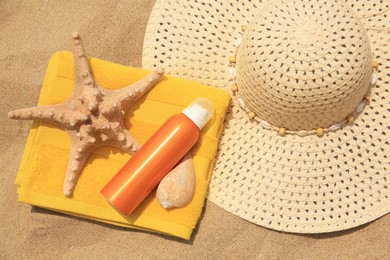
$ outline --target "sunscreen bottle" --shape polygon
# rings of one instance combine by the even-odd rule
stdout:
[[[136,153],[132,157],[101,191],[103,195],[110,203],[115,208],[125,216],[130,215],[134,210],[158,184],[169,171],[175,167],[175,166],[193,146],[197,142],[200,131],[213,115],[214,111],[213,106],[209,100],[204,98],[200,98],[195,100],[180,114],[175,115],[168,119]]]

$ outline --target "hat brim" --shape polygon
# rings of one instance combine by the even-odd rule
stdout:
[[[225,210],[256,224],[281,231],[304,233],[314,233],[331,232],[351,228],[374,220],[390,211],[389,168],[390,162],[389,158],[390,152],[389,138],[390,120],[389,107],[390,56],[387,49],[390,41],[389,25],[384,20],[384,11],[390,8],[381,2],[366,12],[366,6],[359,6],[358,1],[344,1],[354,8],[366,28],[372,47],[374,57],[380,64],[377,84],[371,91],[371,101],[353,125],[328,133],[324,137],[288,135],[284,137],[279,136],[276,132],[264,129],[256,122],[249,121],[247,116],[234,101],[221,139],[216,163],[209,188],[208,199]],[[256,11],[263,4],[250,1],[165,1],[157,0],[150,17],[145,35],[143,54],[143,67],[149,69],[164,68],[168,74],[197,81],[203,84],[229,89],[231,84],[229,77],[228,57],[234,54],[236,39],[240,37],[241,26],[249,24]]]

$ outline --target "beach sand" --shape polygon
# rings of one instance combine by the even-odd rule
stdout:
[[[7,116],[8,111],[36,105],[49,59],[53,53],[59,50],[70,50],[71,32],[78,31],[83,38],[87,55],[129,66],[141,67],[141,60],[143,37],[148,18],[154,2],[149,0],[111,1],[62,1],[41,0],[37,1],[0,1],[0,48],[1,130],[0,138],[4,152],[0,158],[0,237],[0,259],[7,259],[255,259],[390,259],[390,214],[371,223],[350,230],[328,234],[308,235],[287,234],[260,227],[239,218],[206,201],[204,212],[190,241],[186,241],[162,235],[122,228],[56,213],[17,202],[16,188],[14,184],[15,178],[23,153],[31,123],[27,121],[10,120]]]

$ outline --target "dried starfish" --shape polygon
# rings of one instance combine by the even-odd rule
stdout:
[[[129,109],[131,105],[157,83],[163,75],[163,71],[153,72],[139,81],[121,89],[115,90],[109,90],[99,85],[94,79],[91,68],[86,57],[82,41],[78,33],[73,33],[72,38],[73,54],[75,70],[75,80],[73,93],[70,98],[62,103],[51,106],[34,107],[16,110],[9,112],[8,116],[13,119],[34,120],[40,120],[53,123],[63,128],[69,135],[71,140],[70,157],[64,182],[63,191],[65,196],[72,196],[77,181],[84,165],[91,152],[98,147],[109,145],[119,148],[128,153],[134,153],[139,147],[138,143],[125,127],[124,122],[125,111]]]

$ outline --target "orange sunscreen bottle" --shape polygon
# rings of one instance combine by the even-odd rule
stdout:
[[[134,210],[158,184],[162,179],[181,159],[193,146],[198,140],[200,130],[209,120],[213,116],[214,110],[210,101],[204,98],[197,99],[180,114],[175,115],[168,119],[136,153],[132,157],[104,188],[100,191],[106,199],[120,212],[125,216],[130,215]]]

